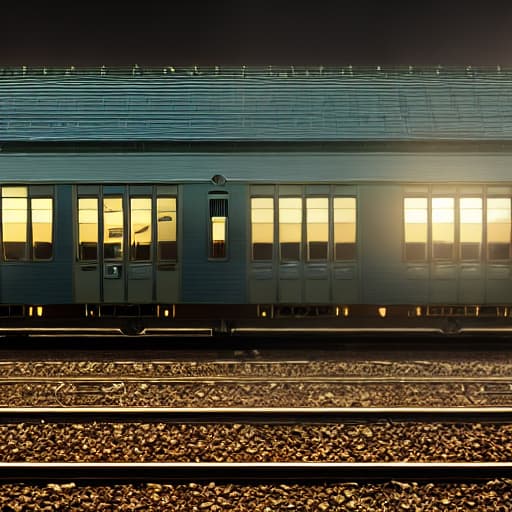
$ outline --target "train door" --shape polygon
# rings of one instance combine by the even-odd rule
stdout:
[[[359,299],[358,255],[356,226],[357,208],[357,187],[346,185],[277,185],[252,185],[250,191],[251,220],[250,225],[251,236],[249,278],[249,295],[251,303],[305,303],[314,304],[331,303],[357,303]]]
[[[75,270],[75,301],[81,303],[127,303],[176,302],[178,297],[179,277],[177,270],[176,215],[176,187],[155,187],[151,185],[131,186],[105,186],[101,187],[79,186],[77,192],[78,230],[78,249]]]

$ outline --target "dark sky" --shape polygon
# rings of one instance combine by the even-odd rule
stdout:
[[[512,66],[512,3],[487,1],[477,5],[453,0],[395,2],[391,0],[369,1],[286,1],[222,0],[156,3],[140,1],[132,6],[105,0],[102,6],[85,2],[69,3],[70,8],[56,7],[40,2],[37,7],[27,6],[19,0],[17,4],[7,3],[3,8],[0,30],[0,66],[69,66],[117,66],[138,64],[142,66],[181,65],[383,65],[493,65]]]

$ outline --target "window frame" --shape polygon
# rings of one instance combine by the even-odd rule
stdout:
[[[207,210],[208,240],[207,253],[208,261],[217,262],[224,262],[229,260],[230,241],[229,238],[229,196],[228,192],[210,191],[207,197]],[[224,233],[225,237],[224,244],[224,254],[220,256],[214,256],[213,234],[214,218],[225,218],[224,227]],[[226,216],[212,215],[212,201],[219,200],[225,201],[225,202]]]
[[[496,192],[489,193],[487,186],[483,186],[480,192],[466,191],[462,185],[445,193],[433,192],[429,186],[429,192],[402,192],[402,261],[409,264],[420,263],[438,263],[477,264],[490,263],[504,264],[512,262],[512,194],[506,191],[502,193]],[[405,199],[427,198],[427,257],[421,260],[407,258],[405,232]],[[488,229],[489,225],[488,214],[488,199],[505,199],[509,201],[511,217],[510,222],[510,235],[508,245],[508,259],[490,258],[489,250]],[[433,206],[432,200],[436,198],[452,198],[454,203],[453,221],[454,227],[454,237],[452,254],[451,258],[434,257],[433,236]],[[462,258],[462,244],[461,240],[462,214],[461,204],[463,199],[481,199],[481,237],[479,258]]]
[[[51,185],[8,184],[0,186],[0,240],[1,248],[0,261],[7,264],[47,263],[55,260],[55,238],[56,228],[55,224],[57,219],[56,214],[55,187]],[[5,253],[4,223],[3,221],[4,203],[3,190],[6,188],[25,188],[26,190],[26,208],[26,218],[25,233],[26,235],[24,257],[20,259],[16,259],[6,258]],[[35,258],[33,212],[32,199],[49,199],[51,202],[51,229],[50,233],[51,241],[51,258]]]
[[[177,194],[159,193],[157,188],[154,200],[154,214],[153,218],[154,222],[154,240],[153,244],[155,253],[152,257],[157,264],[162,263],[176,263],[179,259],[179,243],[178,245],[179,237],[179,206]],[[161,258],[159,249],[158,224],[158,199],[175,199],[175,230],[176,234],[174,242],[175,244],[175,258]]]
[[[275,259],[276,243],[276,232],[278,228],[276,224],[276,215],[279,215],[276,211],[276,198],[275,194],[271,195],[259,194],[254,195],[249,195],[249,202],[250,207],[249,218],[249,223],[250,239],[249,243],[250,247],[250,260],[252,263],[265,262],[271,262]],[[254,199],[268,199],[272,201],[272,239],[271,246],[272,244],[271,257],[269,258],[254,258],[254,248],[253,227],[252,214],[253,210],[252,201]]]

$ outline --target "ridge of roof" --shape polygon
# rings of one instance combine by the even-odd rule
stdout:
[[[410,65],[402,66],[354,66],[350,65],[332,66],[276,66],[272,65],[266,66],[160,66],[140,67],[136,64],[132,66],[120,66],[76,67],[72,65],[68,67],[27,66],[11,67],[0,67],[0,77],[50,77],[73,76],[144,77],[164,77],[168,76],[189,77],[211,76],[232,77],[271,77],[275,78],[312,77],[329,76],[333,77],[346,76],[376,77],[380,78],[412,75],[429,77],[442,76],[466,76],[470,77],[487,76],[512,76],[512,67],[492,66],[414,66]]]

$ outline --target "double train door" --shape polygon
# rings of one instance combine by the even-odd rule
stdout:
[[[114,304],[173,303],[179,299],[179,275],[177,251],[177,186],[135,186],[78,186],[76,197],[77,214],[76,225],[77,252],[74,272],[75,286],[75,301],[79,303],[109,303]]]

